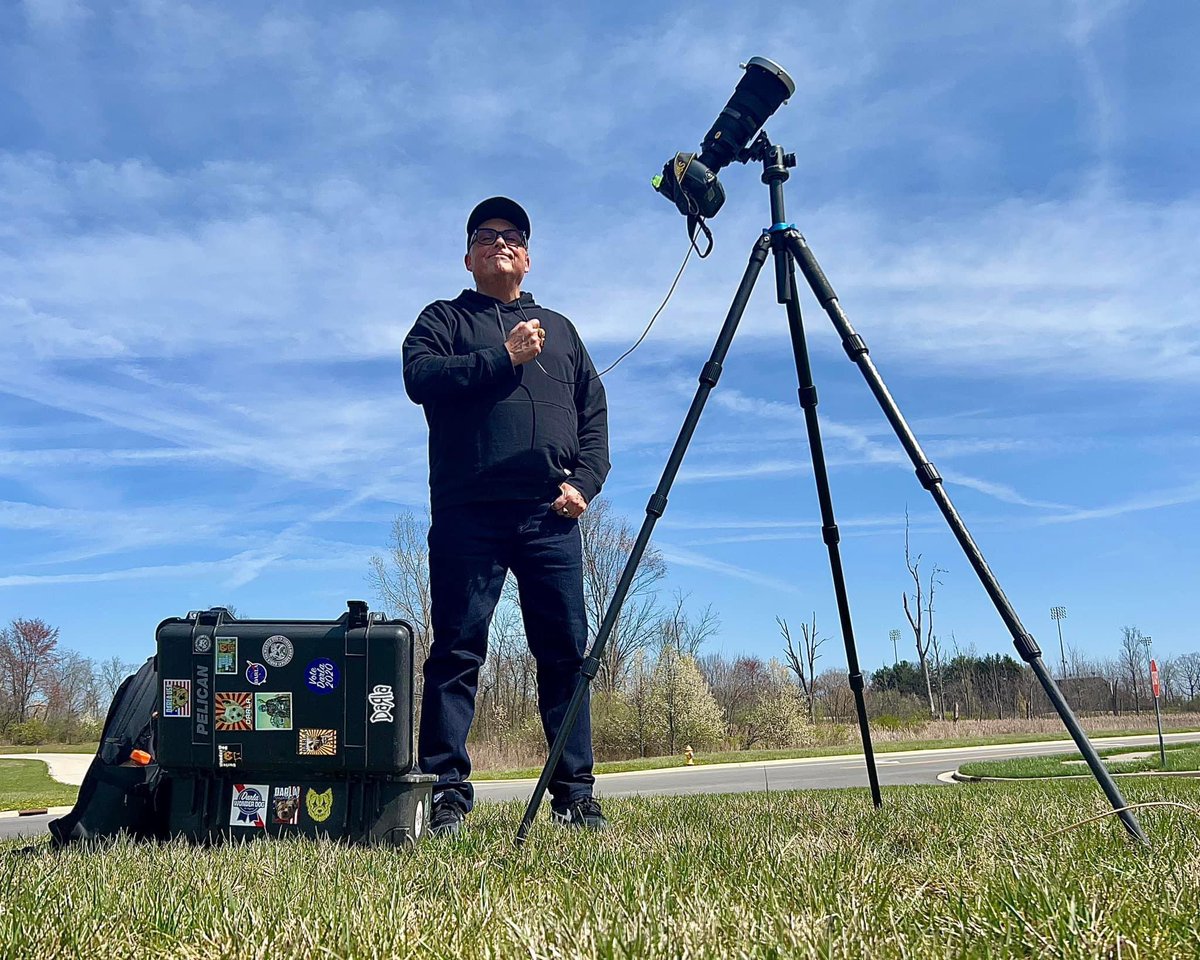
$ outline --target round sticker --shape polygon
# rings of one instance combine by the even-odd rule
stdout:
[[[212,643],[210,635],[205,634],[197,635],[194,641],[194,653],[202,654],[210,652]]]
[[[255,686],[261,685],[265,683],[267,678],[267,670],[263,664],[254,662],[248,662],[245,673],[246,678],[249,683]]]
[[[312,661],[305,669],[305,682],[309,689],[318,694],[327,694],[333,692],[340,684],[340,671],[336,663],[326,658],[319,658]]]
[[[273,667],[280,668],[289,664],[293,658],[294,650],[292,642],[286,637],[281,635],[275,635],[267,639],[263,645],[263,657],[267,664]]]

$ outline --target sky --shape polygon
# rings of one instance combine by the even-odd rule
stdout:
[[[1064,605],[1063,640],[1088,657],[1114,656],[1125,624],[1152,636],[1159,657],[1196,650],[1197,532],[1200,528],[1200,260],[1198,5],[1189,2],[807,3],[410,4],[29,0],[0,4],[0,620],[39,617],[61,629],[61,643],[96,658],[149,656],[158,621],[219,603],[252,617],[336,618],[349,597],[372,601],[368,557],[385,549],[391,519],[427,503],[426,423],[402,390],[400,344],[422,306],[471,284],[462,264],[465,215],[479,198],[504,193],[526,205],[533,223],[528,292],[573,319],[601,368],[638,338],[688,249],[682,217],[648,183],[674,152],[695,150],[753,55],[778,60],[798,86],[766,128],[798,161],[786,186],[788,208],[1018,613],[1056,666],[1059,646],[1049,607]],[[784,315],[767,270],[751,302],[653,540],[670,565],[666,586],[721,617],[711,651],[769,657],[782,652],[775,617],[815,620],[828,641],[820,668],[845,664]],[[889,630],[904,628],[898,656],[914,658],[903,610],[905,511],[924,572],[939,566],[935,627],[947,648],[1012,653],[1011,639],[821,310],[807,293],[802,301],[859,655],[866,670],[894,660]],[[637,527],[659,478],[756,237],[771,220],[759,169],[733,164],[720,173],[729,200],[713,222],[715,253],[692,262],[647,340],[607,377],[613,468],[603,494]]]

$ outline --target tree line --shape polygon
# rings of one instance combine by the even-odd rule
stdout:
[[[0,631],[0,740],[20,744],[85,742],[99,739],[102,722],[112,697],[133,666],[115,656],[98,662],[59,645],[59,630],[40,619],[15,618]]]
[[[720,614],[680,592],[664,593],[667,565],[658,550],[648,549],[612,631],[592,691],[593,734],[599,758],[676,754],[683,750],[777,748],[807,745],[828,729],[856,722],[854,700],[843,668],[821,666],[827,641],[813,613],[795,625],[777,616],[779,657],[727,656],[704,649],[720,630]],[[934,628],[934,598],[944,570],[935,565],[923,573],[921,556],[911,554],[906,528],[905,562],[914,585],[902,602],[913,631],[916,662],[903,659],[867,674],[867,708],[873,723],[885,727],[936,719],[1002,719],[1053,715],[1053,711],[1031,669],[1008,654],[977,654],[971,646],[961,649],[952,631],[944,641]],[[115,656],[99,663],[59,645],[59,630],[39,619],[15,619],[0,632],[0,740],[22,743],[95,740],[113,692],[134,667]],[[544,745],[536,703],[536,666],[526,644],[515,583],[507,582],[490,628],[488,657],[480,676],[473,741],[535,754]],[[382,608],[414,625],[419,703],[422,665],[432,643],[426,515],[406,511],[393,520],[386,552],[370,557],[368,579]],[[1146,641],[1137,627],[1125,626],[1117,657],[1090,660],[1072,648],[1059,686],[1078,713],[1139,713],[1149,705]],[[580,518],[589,642],[593,643],[634,543],[634,529],[601,497]],[[1163,707],[1200,710],[1200,652],[1159,660]]]

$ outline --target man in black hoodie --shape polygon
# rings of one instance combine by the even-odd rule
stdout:
[[[474,802],[466,740],[473,719],[479,672],[486,656],[488,628],[508,571],[515,575],[528,644],[537,664],[538,705],[547,742],[555,739],[578,679],[587,640],[579,517],[600,490],[609,470],[606,394],[577,331],[566,317],[540,306],[520,286],[529,268],[529,217],[515,201],[496,196],[480,203],[468,217],[466,264],[476,288],[425,307],[404,342],[404,381],[409,398],[422,406],[428,423],[432,520],[429,542],[433,643],[426,667],[418,752],[421,770],[438,775],[430,832],[456,834]],[[601,829],[606,823],[593,793],[590,711],[585,705],[550,783],[553,818],[566,825]]]

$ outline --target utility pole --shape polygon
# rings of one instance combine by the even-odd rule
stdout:
[[[888,634],[893,645],[894,659],[894,666],[898,666],[898,650],[897,645],[901,635],[901,631],[898,629],[892,629]]]
[[[1067,614],[1067,609],[1063,606],[1054,606],[1050,608],[1050,616],[1056,623],[1058,630],[1058,636],[1060,644],[1061,674],[1061,678],[1065,680],[1067,673],[1067,669],[1065,657],[1065,648],[1063,642],[1061,627],[1061,620],[1066,618]]]

